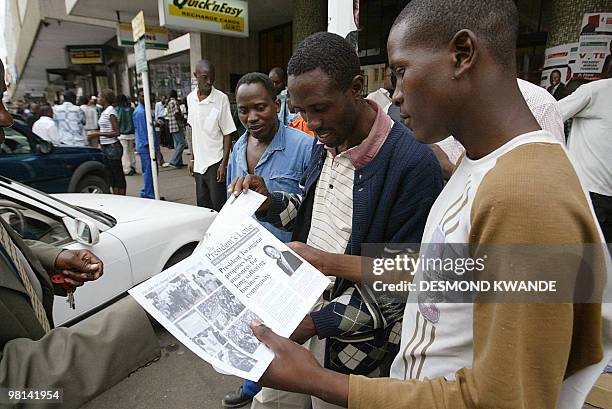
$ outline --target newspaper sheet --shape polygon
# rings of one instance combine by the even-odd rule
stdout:
[[[239,197],[234,203],[228,202],[193,255],[136,287],[129,292],[145,309],[182,343],[220,371],[257,382],[273,359],[273,353],[253,335],[249,325],[253,319],[259,319],[281,336],[289,337],[331,281],[277,239],[251,217],[261,202],[263,196],[251,191]]]

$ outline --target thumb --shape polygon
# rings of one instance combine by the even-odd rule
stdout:
[[[280,349],[283,338],[276,334],[268,327],[262,322],[258,320],[253,320],[251,323],[251,328],[255,336],[263,343],[275,353]]]
[[[99,264],[92,261],[89,255],[90,254],[85,253],[81,254],[80,261],[79,265],[80,264],[79,268],[81,272],[94,272],[98,269],[99,265]]]
[[[286,244],[291,250],[295,251],[300,248],[303,243],[295,241],[293,241]]]

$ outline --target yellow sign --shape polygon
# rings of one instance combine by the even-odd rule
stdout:
[[[159,0],[160,22],[163,26],[192,31],[200,31],[225,35],[248,37],[248,3],[243,0],[227,0],[223,1],[211,0]]]
[[[133,40],[137,41],[146,34],[145,25],[144,14],[142,10],[133,18],[132,22]]]
[[[168,50],[168,28],[147,26],[144,38],[145,36],[146,45],[147,49],[151,49]],[[131,24],[117,24],[117,35],[118,45],[127,47],[132,46],[137,42],[133,40],[133,33]]]
[[[101,48],[69,48],[70,62],[72,64],[103,64],[103,52]]]

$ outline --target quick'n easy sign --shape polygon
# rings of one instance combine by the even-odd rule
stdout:
[[[172,4],[181,9],[185,7],[192,8],[197,8],[203,10],[222,13],[226,14],[232,17],[238,17],[245,9],[237,7],[231,7],[227,2],[219,3],[215,1],[205,0],[206,1],[190,0],[174,0]]]
[[[198,31],[207,32],[224,35],[248,37],[248,1],[240,0],[158,0],[160,22],[162,26],[180,29],[186,29],[190,31]]]

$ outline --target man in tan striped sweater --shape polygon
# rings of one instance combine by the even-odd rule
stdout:
[[[423,237],[423,243],[469,243],[476,256],[486,245],[526,245],[532,249],[540,245],[593,245],[601,250],[587,277],[584,269],[563,265],[557,281],[564,285],[592,280],[595,298],[584,304],[560,298],[554,303],[530,302],[446,303],[423,299],[419,287],[409,295],[404,314],[400,352],[391,367],[391,379],[371,379],[360,376],[337,374],[320,367],[309,353],[254,322],[253,332],[275,352],[276,358],[259,382],[277,388],[318,396],[327,401],[354,408],[580,408],[593,383],[610,358],[609,291],[602,295],[609,278],[610,258],[600,245],[603,241],[587,197],[564,150],[549,133],[542,131],[523,99],[515,81],[515,49],[519,14],[512,0],[411,0],[393,25],[388,41],[389,62],[398,80],[393,100],[401,105],[401,113],[422,143],[435,143],[452,133],[466,149],[466,154],[430,212]],[[485,269],[483,274],[507,281],[518,277],[537,279],[549,267],[537,260],[532,265],[510,253]],[[420,268],[414,279],[417,284],[427,279],[428,270]],[[586,249],[579,257],[578,262],[587,261]],[[461,273],[450,270],[447,279]]]

